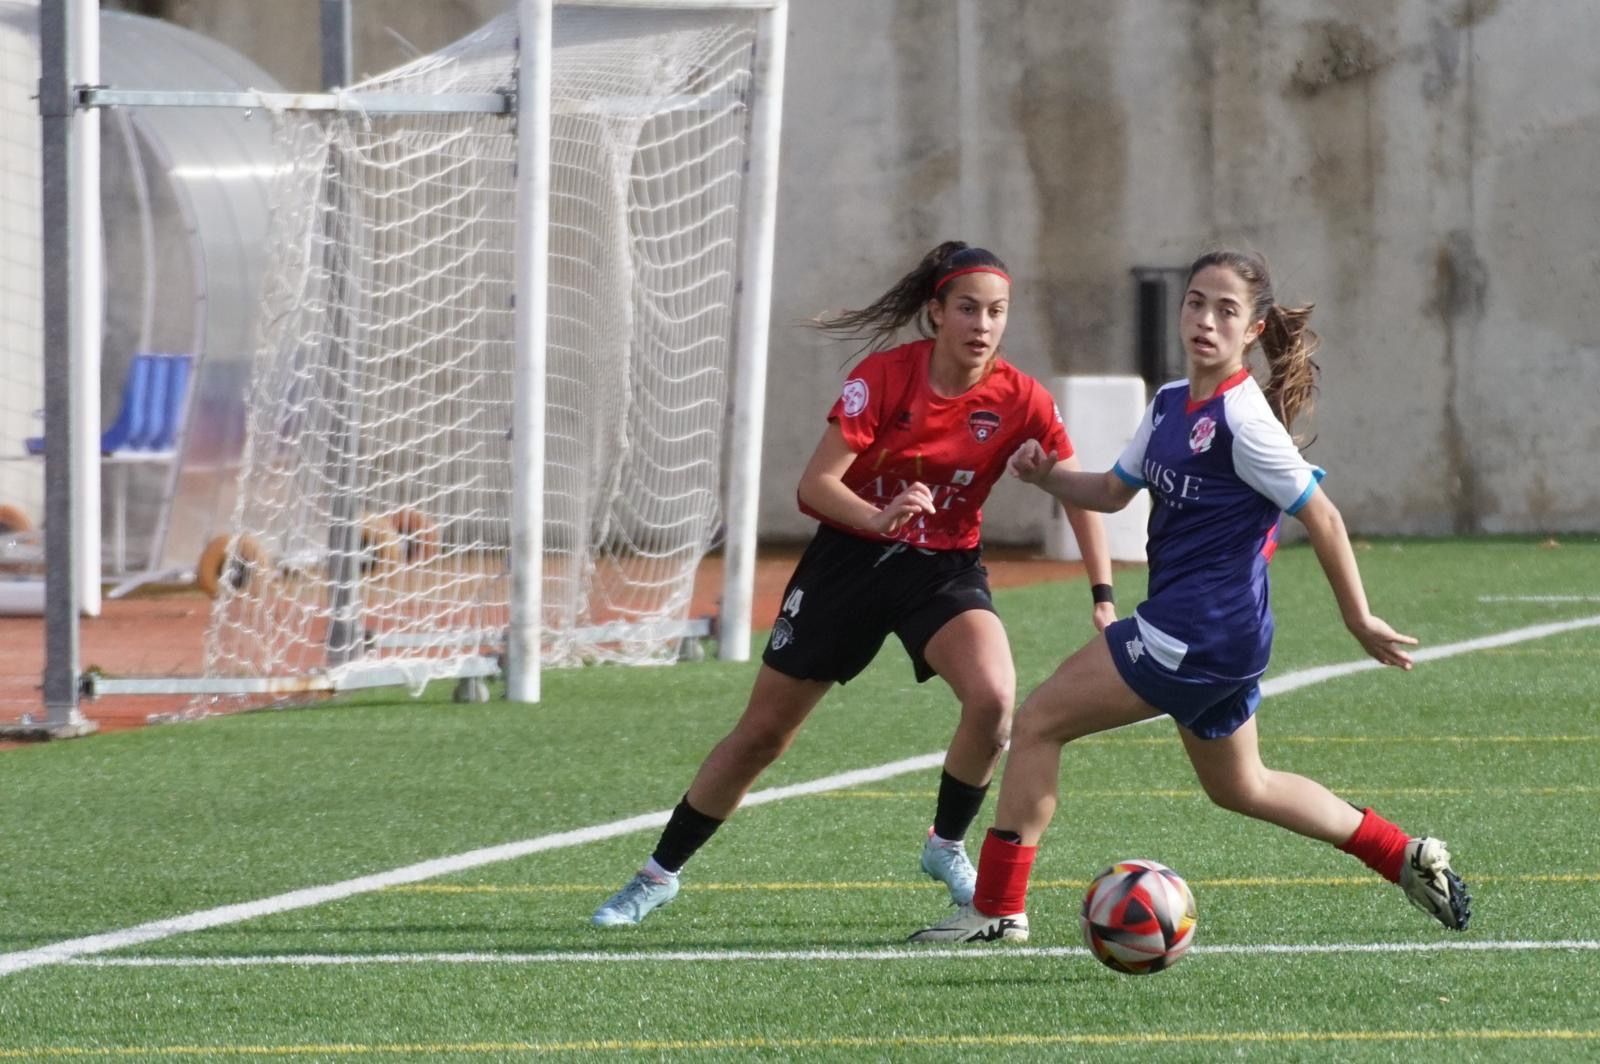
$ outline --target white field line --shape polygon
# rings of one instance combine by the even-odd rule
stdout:
[[[322,886],[302,889],[254,901],[233,904],[17,952],[0,954],[0,977],[33,968],[279,913],[301,909],[515,859],[541,852],[586,844],[666,825],[671,810],[663,810],[612,822],[479,849]],[[743,804],[748,806],[884,780],[941,765],[943,753],[908,758],[879,766],[842,773],[799,784],[763,790],[748,795]]]
[[[31,969],[279,913],[298,910],[557,849],[586,844],[663,826],[671,813],[668,809],[607,823],[469,851],[322,886],[305,888],[253,901],[238,903],[0,955],[0,977]],[[943,763],[943,751],[834,775],[799,784],[762,790],[746,796],[743,806],[752,806],[891,778],[936,767]],[[1414,652],[1419,663],[1600,625],[1600,615],[1528,627]],[[1262,683],[1263,695],[1278,694],[1381,666],[1370,658],[1301,670]]]
[[[1412,651],[1413,659],[1419,663],[1452,657],[1467,653],[1506,646],[1588,628],[1600,627],[1600,615],[1536,625],[1431,648],[1422,648]],[[1264,681],[1261,686],[1263,696],[1277,695],[1350,674],[1384,668],[1379,662],[1369,658],[1354,661],[1305,669]]]
[[[66,961],[71,966],[102,968],[235,968],[276,966],[301,967],[430,964],[473,965],[616,964],[620,963],[890,961],[1087,956],[1083,947],[1030,947],[1006,945],[986,948],[969,946],[856,949],[773,950],[673,950],[630,952],[587,951],[524,953],[444,952],[411,953],[129,957],[85,957]],[[1532,951],[1600,951],[1600,940],[1449,940],[1424,943],[1254,944],[1195,946],[1190,955],[1244,955],[1393,954],[1449,952]]]
[[[1559,604],[1590,603],[1600,602],[1600,595],[1486,595],[1478,596],[1477,601],[1484,604],[1499,603],[1526,603]]]

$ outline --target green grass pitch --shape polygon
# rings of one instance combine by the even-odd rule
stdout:
[[[1133,728],[1074,745],[1063,758],[1063,804],[1038,859],[1027,949],[919,950],[903,937],[946,911],[942,890],[917,871],[918,847],[931,815],[937,768],[744,809],[687,868],[681,898],[636,929],[594,930],[587,916],[648,854],[656,828],[569,845],[426,880],[0,975],[0,1060],[884,1060],[1321,1060],[1600,1059],[1600,626],[1427,661],[1411,673],[1364,671],[1267,698],[1260,721],[1267,762],[1307,773],[1409,828],[1445,837],[1474,893],[1474,925],[1464,936],[1445,932],[1348,856],[1208,805],[1167,723]],[[335,708],[251,714],[0,752],[0,956],[670,808],[743,704],[755,666],[709,662],[666,669],[599,668],[546,674],[540,706],[369,696]],[[1600,539],[1372,542],[1358,552],[1375,611],[1431,648],[1547,623],[1600,617]],[[832,694],[759,789],[794,784],[940,751],[955,721],[954,701],[938,683],[919,687],[892,643],[865,676]],[[1139,979],[1111,974],[1081,952],[1076,915],[1084,884],[1100,867],[1125,856],[1162,860],[1189,879],[1201,912],[1195,950],[1172,971]],[[1282,550],[1272,577],[1279,632],[1272,676],[1358,658],[1309,549]],[[999,593],[1024,692],[1089,635],[1087,591],[1080,581]],[[1139,572],[1121,576],[1123,603],[1136,603]]]

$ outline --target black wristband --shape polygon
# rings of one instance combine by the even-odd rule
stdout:
[[[1113,585],[1107,584],[1094,584],[1091,588],[1092,600],[1094,604],[1111,603],[1115,602]]]

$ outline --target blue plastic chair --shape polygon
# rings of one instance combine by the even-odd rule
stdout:
[[[186,355],[139,354],[132,356],[124,382],[117,415],[111,426],[102,434],[100,448],[103,455],[140,451],[163,452],[173,450],[181,428],[193,364],[193,357]],[[43,455],[44,436],[25,440],[26,451],[32,455]]]
[[[142,394],[144,413],[136,432],[132,432],[124,446],[112,450],[147,451],[156,449],[153,442],[165,431],[167,400],[167,389],[170,376],[170,361],[165,355],[149,355],[148,378]]]
[[[130,465],[175,462],[176,448],[182,430],[194,361],[192,356],[144,353],[131,356],[123,383],[117,416],[100,440],[102,466],[110,471],[112,490],[112,551],[116,573],[126,572],[125,548]],[[28,454],[40,457],[45,452],[45,437],[24,440]]]
[[[166,369],[165,387],[161,390],[162,400],[162,419],[160,432],[150,432],[150,449],[158,451],[170,451],[176,446],[177,438],[182,427],[193,362],[192,357],[187,355],[168,355],[163,359]]]
[[[105,455],[129,448],[145,434],[149,411],[149,397],[157,356],[150,354],[136,354],[130,362],[124,384],[117,418],[102,436],[101,451]]]

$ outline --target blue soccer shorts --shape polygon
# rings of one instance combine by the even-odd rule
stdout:
[[[1241,680],[1225,680],[1168,669],[1144,648],[1136,619],[1131,616],[1115,622],[1106,628],[1105,633],[1112,659],[1123,681],[1145,702],[1173,718],[1181,726],[1201,739],[1225,738],[1242,726],[1256,711],[1262,700],[1258,677]]]

